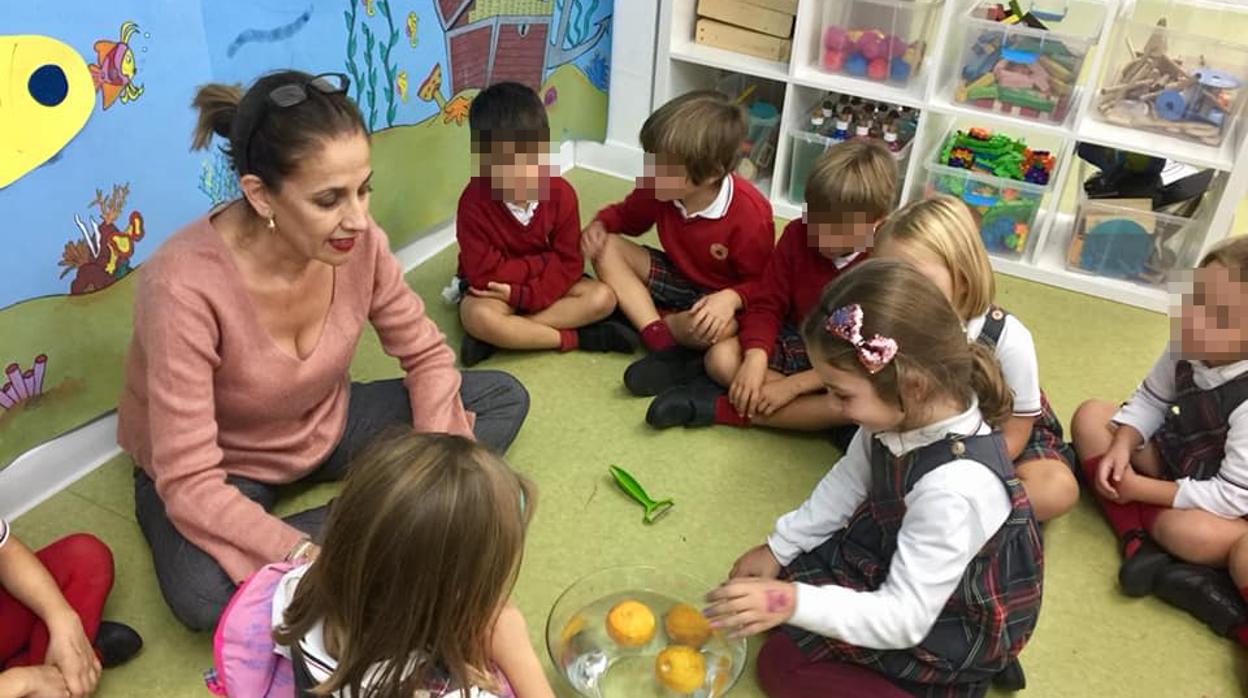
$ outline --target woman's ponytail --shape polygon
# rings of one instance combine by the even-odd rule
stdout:
[[[239,86],[211,83],[199,87],[193,100],[192,107],[198,110],[198,117],[192,140],[192,150],[199,150],[207,148],[214,134],[230,140],[231,132],[244,93]]]

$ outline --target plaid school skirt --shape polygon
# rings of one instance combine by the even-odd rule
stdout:
[[[804,340],[796,328],[791,325],[785,324],[778,332],[768,366],[770,370],[789,376],[813,369]]]
[[[1046,396],[1042,390],[1041,395],[1041,414],[1036,418],[1028,441],[1014,463],[1019,464],[1034,460],[1055,460],[1066,464],[1078,475],[1078,460],[1072,447],[1064,438],[1063,428]]]
[[[659,249],[645,247],[650,256],[650,267],[646,284],[658,310],[680,312],[688,310],[700,299],[712,292],[691,281],[680,272],[667,254]]]

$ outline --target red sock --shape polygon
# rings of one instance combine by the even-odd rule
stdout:
[[[1120,504],[1109,500],[1100,495],[1094,486],[1090,488],[1117,538],[1122,541],[1135,532],[1149,530],[1145,525],[1142,508],[1138,503]],[[1096,483],[1097,468],[1103,456],[1096,456],[1081,462],[1086,483]],[[1137,551],[1141,541],[1137,538],[1127,542],[1124,547],[1124,558],[1129,558]],[[1149,519],[1155,518],[1155,512]]]
[[[747,416],[742,416],[738,413],[729,400],[727,395],[720,395],[716,400],[714,410],[714,422],[718,424],[741,427],[746,427],[750,425],[750,418]]]
[[[663,320],[659,319],[651,323],[641,330],[641,339],[645,347],[652,352],[656,352],[674,348],[677,344],[670,329]]]
[[[579,347],[579,336],[576,329],[559,329],[560,337],[560,342],[559,351],[564,352],[573,351]]]

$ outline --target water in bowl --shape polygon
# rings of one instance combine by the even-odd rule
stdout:
[[[690,696],[694,698],[717,698],[725,694],[746,658],[745,644],[741,642],[730,643],[716,630],[699,650],[705,659],[706,677],[700,688],[690,693],[680,693],[662,684],[656,676],[656,658],[663,649],[677,643],[666,635],[664,619],[670,610],[682,602],[651,590],[621,592],[602,597],[572,614],[561,630],[556,662],[571,684],[583,695],[605,698],[640,698]],[[626,600],[637,600],[649,607],[656,617],[656,630],[653,638],[643,646],[631,648],[620,647],[606,632],[606,616],[615,605]]]

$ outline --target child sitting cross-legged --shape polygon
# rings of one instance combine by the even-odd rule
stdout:
[[[621,321],[605,320],[615,309],[615,294],[605,283],[584,277],[584,260],[580,251],[580,223],[576,193],[564,179],[551,174],[548,161],[549,128],[544,106],[535,91],[517,83],[497,83],[476,96],[470,108],[469,120],[479,172],[460,196],[455,227],[460,250],[458,279],[468,286],[459,306],[465,334],[459,358],[464,366],[472,366],[493,354],[497,347],[518,350],[558,349],[632,353],[637,348],[637,333]]]
[[[717,342],[706,354],[705,365],[710,380],[703,378],[667,390],[654,400],[647,414],[647,422],[657,428],[719,424],[738,426],[754,425],[815,432],[848,423],[823,393],[823,385],[810,362],[804,342],[797,328],[817,303],[821,290],[839,275],[868,258],[875,226],[887,215],[895,199],[897,180],[896,159],[884,146],[872,140],[856,140],[833,146],[816,162],[806,184],[804,217],[788,224],[761,279],[744,286],[745,309],[740,318],[740,333]]]

